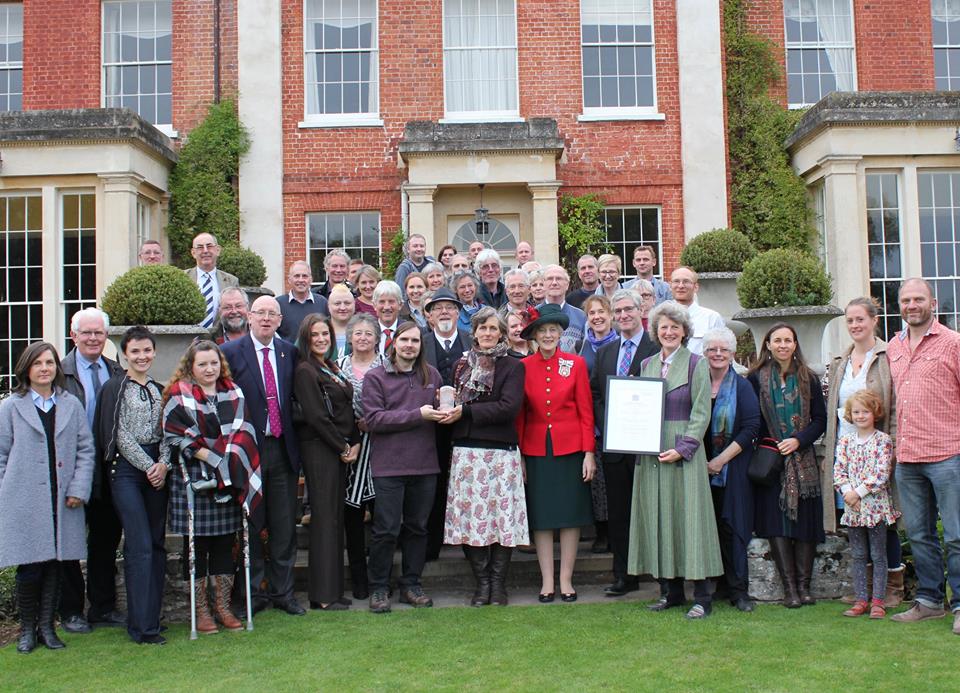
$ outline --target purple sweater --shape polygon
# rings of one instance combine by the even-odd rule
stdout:
[[[420,408],[424,405],[436,406],[436,393],[442,383],[439,371],[428,365],[430,381],[427,386],[423,386],[419,372],[404,373],[396,371],[392,363],[385,361],[383,365],[371,369],[364,378],[363,393],[363,407],[371,445],[370,460],[373,477],[438,474],[439,470],[435,438],[435,423],[421,419]]]

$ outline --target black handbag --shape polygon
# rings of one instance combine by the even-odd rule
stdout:
[[[771,438],[762,438],[758,443],[748,466],[748,477],[753,484],[769,487],[779,484],[784,467],[784,457],[779,451],[776,440]]]

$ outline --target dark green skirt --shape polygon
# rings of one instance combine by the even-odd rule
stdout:
[[[592,524],[593,518],[590,485],[582,480],[584,452],[560,456],[553,456],[552,442],[548,434],[545,456],[526,456],[527,483],[526,494],[530,530],[534,531],[586,526]]]

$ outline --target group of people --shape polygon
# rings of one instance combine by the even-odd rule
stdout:
[[[746,548],[753,536],[768,538],[788,609],[814,603],[811,583],[817,544],[840,523],[851,538],[854,592],[847,615],[880,618],[903,597],[903,570],[896,526],[899,517],[910,540],[919,583],[914,606],[892,618],[913,621],[945,616],[943,556],[935,520],[942,519],[955,632],[960,628],[960,336],[936,322],[934,293],[923,279],[906,280],[899,291],[905,329],[888,345],[876,336],[877,306],[867,297],[849,302],[845,315],[852,346],[830,364],[825,386],[804,360],[795,328],[785,323],[770,328],[747,375],[735,361],[736,339],[719,315],[697,303],[697,273],[680,266],[666,283],[654,277],[655,251],[642,245],[633,253],[637,279],[620,286],[620,258],[584,256],[578,262],[579,289],[559,265],[539,266],[528,243],[516,250],[521,267],[504,272],[496,250],[472,246],[466,256],[447,245],[434,261],[422,236],[412,234],[394,282],[336,249],[324,258],[327,283],[315,290],[307,262],[290,265],[287,295],[258,297],[250,306],[233,278],[215,267],[220,245],[207,233],[194,239],[192,275],[207,303],[209,338],[195,340],[167,384],[149,377],[157,342],[147,327],[130,327],[118,344],[127,368],[103,356],[109,317],[95,308],[81,310],[70,321],[74,348],[61,360],[54,346],[39,341],[26,348],[16,366],[17,388],[0,406],[0,566],[16,565],[21,628],[18,651],[64,647],[53,628],[56,614],[67,632],[89,632],[92,624],[125,625],[133,642],[160,644],[166,530],[189,537],[195,557],[197,632],[241,629],[231,606],[237,562],[235,537],[249,518],[252,613],[273,607],[295,616],[306,612],[294,596],[298,480],[303,472],[310,509],[308,591],[311,609],[349,609],[342,560],[346,548],[353,594],[377,613],[390,611],[394,552],[403,552],[396,584],[399,600],[419,608],[433,605],[420,582],[425,563],[445,544],[461,547],[475,577],[472,606],[508,604],[507,579],[513,549],[533,544],[541,570],[540,602],[577,600],[573,576],[581,528],[594,523],[613,555],[614,581],[604,592],[614,598],[638,589],[642,574],[658,579],[661,596],[648,607],[658,612],[687,604],[683,581],[694,582],[690,620],[708,617],[719,594],[742,611],[751,611]],[[659,454],[605,452],[606,386],[609,377],[661,378],[666,390]],[[127,614],[116,609],[115,555],[122,534]],[[818,461],[813,444],[826,433],[826,458]],[[554,542],[559,534],[559,575],[555,575]],[[372,521],[367,547],[365,516]]]

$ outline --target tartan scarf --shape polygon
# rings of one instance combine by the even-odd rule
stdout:
[[[757,372],[760,385],[759,390],[761,409],[771,435],[780,441],[793,436],[810,424],[810,394],[804,392],[794,372],[786,376],[784,388],[780,387],[779,373],[773,374],[776,366],[768,365]],[[800,498],[812,498],[821,496],[818,464],[812,446],[784,456],[784,469],[781,479],[780,507],[791,521],[796,521]]]
[[[252,518],[260,506],[263,496],[259,457],[255,429],[244,417],[244,397],[241,389],[228,379],[222,378],[216,382],[216,395],[211,401],[199,385],[183,380],[173,383],[163,414],[164,439],[172,446],[177,445],[181,450],[206,448],[226,461],[232,481],[232,488],[237,490],[237,500]]]

